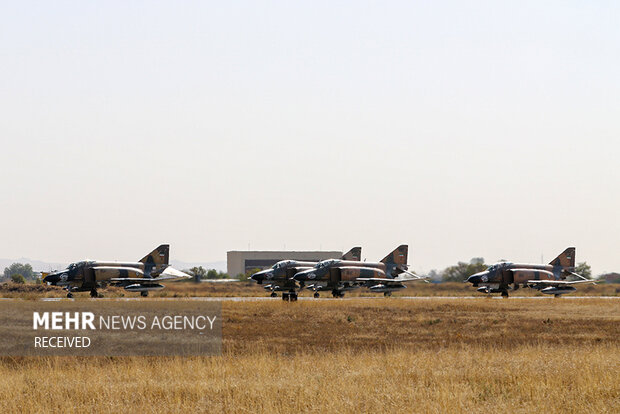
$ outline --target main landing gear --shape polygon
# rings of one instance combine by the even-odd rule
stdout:
[[[282,299],[285,301],[289,301],[289,302],[293,301],[297,301],[298,297],[297,293],[295,291],[292,291],[288,292],[283,292],[282,295]]]
[[[507,291],[503,290],[501,293],[501,296],[506,299],[510,296],[509,295]]]
[[[147,297],[148,295],[148,291],[141,291],[140,294],[142,297]]]
[[[332,296],[335,298],[342,298],[344,297],[344,293],[340,291],[336,290],[332,290]]]
[[[384,297],[390,297],[392,296],[392,292],[384,292]]]

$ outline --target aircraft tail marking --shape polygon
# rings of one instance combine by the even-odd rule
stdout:
[[[380,261],[383,263],[388,264],[394,264],[403,265],[407,264],[408,256],[408,245],[399,245],[395,250],[390,253],[384,258]]]
[[[156,248],[151,252],[141,259],[140,262],[144,263],[145,267],[144,274],[149,276],[153,269],[161,269],[167,267],[169,264],[169,244],[162,244]]]
[[[575,268],[575,247],[569,247],[557,257],[548,264],[556,266]]]
[[[361,261],[361,252],[362,248],[360,247],[354,247],[342,256],[342,260],[353,261]]]

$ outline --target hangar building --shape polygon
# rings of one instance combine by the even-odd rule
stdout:
[[[340,251],[227,251],[227,272],[232,278],[240,274],[244,274],[246,271],[258,268],[265,269],[282,260],[294,260],[319,261],[334,258],[339,258],[344,254]]]

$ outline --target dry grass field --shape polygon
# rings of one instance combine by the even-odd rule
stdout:
[[[567,299],[555,300],[470,300],[466,299],[309,301],[290,303],[272,301],[223,303],[224,349],[223,356],[184,358],[0,358],[0,412],[89,411],[114,412],[124,411],[147,412],[192,411],[266,413],[293,412],[473,412],[618,413],[620,405],[620,301],[613,299]]]

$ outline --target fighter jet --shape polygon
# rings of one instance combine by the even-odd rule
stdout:
[[[259,284],[264,282],[268,282],[264,289],[271,292],[270,297],[277,297],[276,291],[282,291],[282,298],[285,300],[296,300],[298,286],[296,282],[292,277],[297,273],[301,271],[313,268],[318,263],[311,261],[284,260],[276,263],[270,269],[266,269],[253,274],[251,278]],[[357,261],[361,260],[361,247],[355,247],[341,257],[345,260]]]
[[[371,292],[384,293],[384,296],[389,296],[395,291],[405,288],[404,282],[426,279],[408,271],[407,261],[408,245],[401,245],[379,262],[369,262],[338,260],[332,259],[319,262],[313,268],[301,271],[295,274],[293,278],[308,289],[313,290],[315,299],[319,297],[319,291],[331,291],[333,297],[344,297],[344,292],[367,286]]]
[[[107,285],[120,286],[131,292],[140,292],[141,296],[148,296],[149,291],[159,290],[165,287],[159,282],[191,278],[190,276],[169,266],[169,245],[165,244],[158,247],[138,262],[121,262],[83,261],[72,263],[64,270],[43,274],[43,281],[51,285],[63,286],[67,291],[67,298],[73,298],[73,292],[82,291],[90,291],[91,297],[98,297],[97,288]]]
[[[544,294],[554,295],[555,297],[576,291],[574,284],[587,283],[594,283],[595,281],[586,278],[574,272],[575,268],[575,247],[569,247],[562,253],[547,265],[539,264],[524,264],[508,262],[501,262],[492,265],[484,271],[472,275],[466,281],[477,287],[479,292],[486,293],[501,293],[502,297],[507,297],[512,284],[516,291],[520,286],[534,288]],[[569,276],[574,276],[580,279],[570,281],[564,280]]]

